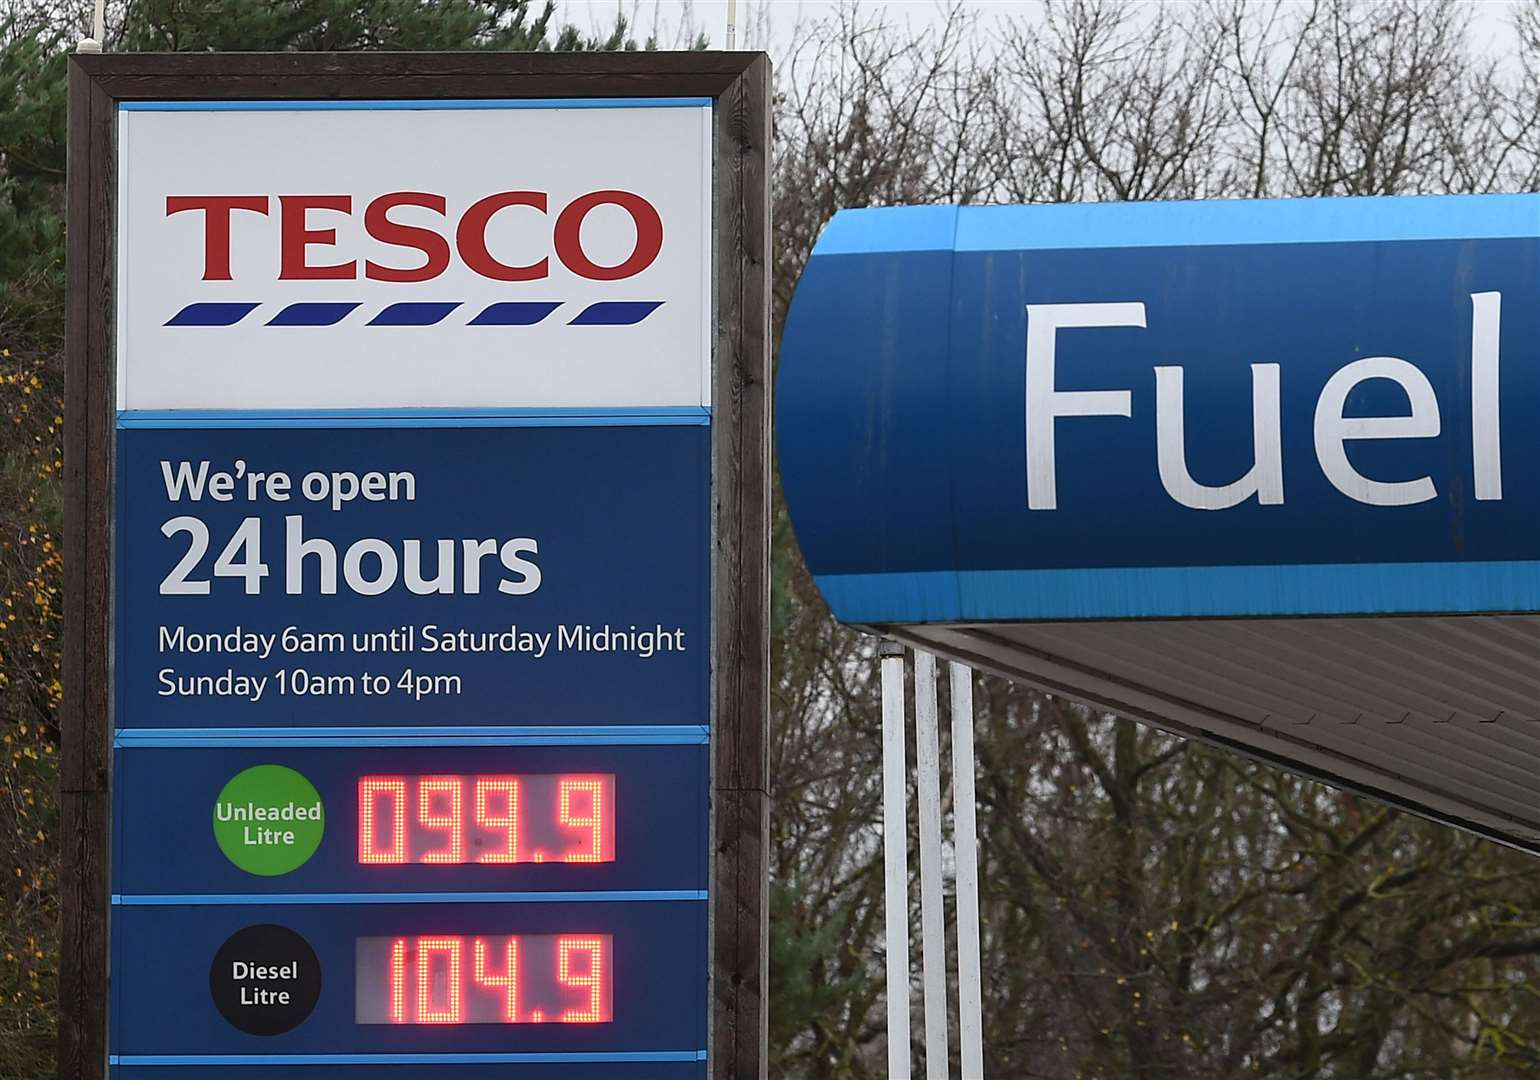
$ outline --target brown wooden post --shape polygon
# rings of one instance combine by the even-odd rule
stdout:
[[[760,55],[717,100],[718,328],[713,423],[716,538],[714,553],[715,701],[715,807],[713,1076],[718,1080],[756,1080],[767,1075],[768,816],[769,564],[769,217],[770,71],[768,59]]]
[[[61,723],[61,862],[60,1075],[95,1080],[105,1074],[108,967],[108,832],[110,789],[111,491],[113,413],[111,335],[112,246],[115,166],[112,151],[113,102],[79,65],[72,63],[69,76],[68,211],[68,290],[66,316],[65,537],[65,588]]]

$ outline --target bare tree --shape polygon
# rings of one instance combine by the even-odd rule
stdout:
[[[985,679],[977,696],[988,1066],[990,1077],[1496,1078],[1540,1073],[1540,865],[1525,857],[1300,778],[998,680]],[[1140,5],[1099,0],[1054,0],[1037,16],[986,22],[956,6],[941,26],[912,33],[893,26],[881,6],[844,5],[828,20],[804,25],[778,62],[776,177],[778,326],[817,234],[837,208],[900,203],[1061,201],[1521,190],[1534,185],[1540,152],[1540,0],[1518,12],[1512,63],[1476,53],[1469,41],[1469,8],[1461,3],[1228,0]],[[795,551],[784,507],[776,507],[773,1032],[776,1076],[856,1079],[885,1076],[879,794],[880,724],[873,643],[832,623]]]

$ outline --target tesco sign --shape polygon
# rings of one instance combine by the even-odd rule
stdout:
[[[172,110],[125,102],[119,113],[118,281],[119,407],[130,410],[308,408],[703,408],[709,401],[712,147],[710,106],[672,98],[662,103],[505,102],[445,111],[420,102],[386,102],[368,109],[187,103]]]
[[[637,276],[655,262],[663,246],[664,228],[659,210],[643,196],[626,190],[597,190],[580,195],[559,208],[552,223],[549,192],[516,190],[496,192],[476,200],[456,216],[450,230],[449,204],[445,195],[419,191],[394,191],[377,196],[363,205],[362,222],[366,235],[378,243],[418,253],[417,266],[399,266],[361,258],[323,262],[310,249],[339,247],[335,216],[353,217],[356,199],[348,194],[303,195],[174,195],[166,197],[166,214],[199,213],[203,221],[203,281],[231,281],[231,219],[236,212],[270,216],[276,201],[280,280],[351,280],[359,277],[388,282],[426,282],[442,276],[455,256],[473,273],[493,281],[516,282],[540,280],[550,277],[550,256],[522,264],[501,261],[488,247],[488,225],[496,214],[523,209],[561,264],[579,277],[594,281],[615,281]],[[636,233],[628,254],[618,262],[606,263],[592,259],[583,247],[583,226],[592,211],[604,206],[615,206],[628,215]],[[402,207],[419,207],[445,219],[442,230],[391,219],[391,212]]]

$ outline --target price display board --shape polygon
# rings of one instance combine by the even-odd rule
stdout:
[[[67,825],[82,842],[67,858],[63,1077],[125,1080],[486,1079],[514,1068],[533,1080],[670,1080],[763,1076],[765,585],[763,56],[697,53],[686,57],[81,57],[72,71],[70,438],[71,636],[67,662]]]

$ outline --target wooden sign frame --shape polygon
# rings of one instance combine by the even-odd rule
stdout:
[[[117,106],[122,101],[700,96],[712,98],[715,135],[715,312],[713,408],[711,1021],[709,1071],[714,1080],[756,1080],[767,1075],[767,913],[769,609],[769,218],[770,63],[762,52],[669,53],[77,54],[69,66],[65,457],[65,584],[61,769],[62,905],[58,1076],[63,1080],[103,1080],[107,1072],[109,902],[113,648],[114,306]]]

